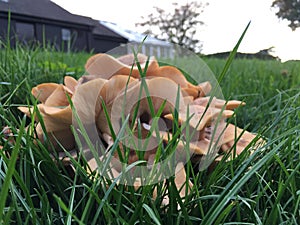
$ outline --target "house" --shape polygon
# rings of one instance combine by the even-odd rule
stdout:
[[[120,46],[121,45],[125,45],[128,41],[126,38],[109,29],[105,26],[101,25],[98,21],[93,21],[95,22],[95,26],[93,30],[92,48],[94,52],[106,52],[110,50]]]
[[[136,47],[142,43],[145,36],[136,32],[130,31],[122,28],[115,24],[107,22],[95,20],[89,17],[75,15],[71,13],[49,0],[0,0],[0,40],[5,41],[9,38],[11,46],[15,46],[17,41],[30,45],[36,42],[46,44],[50,44],[58,50],[64,50],[66,51],[73,50],[101,52],[106,52],[120,46],[125,46],[124,54],[131,52],[131,48],[126,45],[128,42]],[[151,37],[147,37],[142,47],[142,53],[147,54],[154,55],[158,57],[171,57],[173,52],[171,44]]]
[[[124,53],[131,53],[132,49],[130,48],[138,49],[139,45],[141,45],[141,47],[140,52],[147,55],[155,56],[158,58],[164,57],[165,58],[173,58],[174,51],[173,46],[171,43],[157,39],[153,37],[144,35],[134,31],[122,28],[122,27],[114,23],[109,22],[105,21],[99,21],[100,24],[106,27],[123,37],[126,38],[131,45],[126,45],[124,50]],[[142,45],[140,44],[143,43]]]
[[[53,45],[58,49],[71,50],[82,50],[100,52],[104,52],[112,48],[117,47],[123,43],[127,43],[127,39],[108,29],[91,18],[72,14],[66,10],[49,0],[0,0],[0,39],[5,40],[7,36],[7,32],[9,29],[9,38],[11,41],[11,45],[14,46],[17,40],[29,44],[36,42],[45,43]]]

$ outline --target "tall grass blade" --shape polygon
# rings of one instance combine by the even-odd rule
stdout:
[[[242,41],[251,23],[251,20],[247,25],[239,39],[237,43],[231,52],[221,73],[218,78],[218,83],[222,83],[221,82],[229,69],[231,64],[232,64],[233,61],[235,56]]]
[[[26,123],[25,116],[24,116],[22,120],[22,121],[16,141],[12,151],[11,156],[8,163],[7,170],[3,184],[0,194],[1,198],[0,199],[0,221],[3,221],[4,215],[5,210],[4,210],[8,194],[12,181],[13,174],[15,173],[15,166],[17,161],[20,148],[22,139],[23,138],[23,134],[25,130],[25,121]],[[4,152],[1,152],[1,156],[3,153]]]
[[[156,225],[160,225],[162,224],[157,217],[154,212],[147,204],[144,204],[142,205],[143,207],[146,211],[150,217],[155,223]]]
[[[215,220],[226,206],[229,200],[236,195],[236,194],[240,189],[254,174],[257,171],[269,160],[272,158],[275,153],[279,151],[286,142],[286,140],[281,139],[285,137],[294,133],[294,129],[290,129],[282,134],[281,136],[266,145],[262,148],[257,149],[251,157],[245,162],[237,172],[231,181],[227,184],[219,198],[213,205],[206,215],[203,220],[203,224],[213,224]],[[260,154],[264,153],[263,150],[268,148],[271,144],[275,144],[277,140],[282,140],[278,145],[274,146],[272,150],[267,153],[259,160],[253,165],[249,168],[254,159]]]

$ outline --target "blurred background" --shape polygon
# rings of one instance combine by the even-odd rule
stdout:
[[[300,16],[300,6],[291,4],[298,1],[276,1],[278,4],[272,7],[274,0],[211,0],[207,1],[195,1],[201,6],[195,11],[199,13],[196,19],[204,23],[197,25],[197,30],[194,38],[200,41],[202,45],[201,53],[206,54],[231,51],[235,44],[249,21],[252,21],[249,29],[239,49],[240,52],[253,53],[272,48],[271,54],[278,57],[283,61],[295,59],[300,59],[300,30],[293,30],[288,26],[291,22],[286,19],[279,18],[276,14],[279,10],[278,5],[289,4],[296,11],[298,11],[298,19]],[[144,21],[148,18],[148,15],[157,13],[155,6],[167,12],[172,13],[174,9],[173,0],[164,0],[142,1],[134,0],[120,1],[112,0],[108,1],[88,0],[52,0],[56,3],[72,13],[91,17],[94,19],[115,23],[124,28],[136,31],[142,33],[146,30],[141,26],[135,25]],[[191,4],[194,1],[180,0],[176,0],[177,8],[183,5]]]

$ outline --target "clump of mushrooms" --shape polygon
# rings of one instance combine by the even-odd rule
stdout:
[[[175,170],[175,182],[178,189],[182,188],[179,194],[183,197],[193,185],[190,180],[187,187],[182,187],[187,181],[184,165],[186,159],[184,151],[189,150],[192,162],[196,163],[202,160],[219,161],[228,153],[227,161],[240,154],[244,149],[248,149],[250,154],[257,147],[246,148],[256,137],[256,135],[227,122],[226,119],[234,114],[234,109],[246,103],[235,100],[227,101],[208,96],[211,89],[210,83],[206,82],[195,85],[189,82],[180,70],[173,66],[160,66],[154,57],[149,58],[141,54],[136,55],[130,54],[116,58],[107,54],[97,54],[87,60],[85,67],[88,74],[77,80],[69,76],[64,77],[64,84],[46,83],[38,85],[32,89],[32,95],[40,101],[37,107],[43,119],[47,134],[44,136],[41,124],[35,116],[37,123],[36,130],[38,139],[44,143],[46,135],[58,152],[71,151],[76,148],[75,139],[70,127],[74,122],[74,112],[70,104],[71,99],[83,124],[87,126],[95,126],[95,134],[104,142],[105,152],[109,151],[114,142],[113,133],[117,133],[122,125],[121,114],[129,115],[128,119],[133,136],[137,138],[150,138],[155,143],[143,156],[149,165],[153,164],[158,144],[167,144],[173,138],[179,139],[176,143],[176,155],[180,155]],[[126,141],[118,143],[121,151],[127,146],[130,150],[128,165],[140,159],[137,154],[138,149]],[[161,128],[156,132],[150,129],[154,119],[152,116],[160,110],[159,120],[165,125]],[[115,153],[111,163],[114,168],[112,178],[116,178],[121,171],[119,164],[119,155]],[[87,160],[92,171],[98,168],[97,161],[93,157]],[[22,112],[29,116],[34,112],[33,108],[19,107]],[[172,138],[174,123],[180,128],[182,133]],[[117,130],[113,131],[108,121],[108,117]],[[263,140],[257,139],[256,144],[261,144]],[[136,180],[135,185],[140,187],[140,182]],[[152,112],[149,104],[149,98],[152,103]],[[146,91],[142,88],[146,86]]]

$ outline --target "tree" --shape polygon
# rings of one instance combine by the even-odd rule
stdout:
[[[278,10],[276,13],[277,16],[281,19],[286,19],[289,21],[290,21],[289,27],[293,30],[294,30],[299,27],[300,27],[300,1],[298,0],[276,0],[272,3],[272,7],[278,8]]]
[[[158,7],[153,7],[157,12],[149,14],[146,18],[142,17],[144,21],[135,25],[148,28],[144,33],[147,34],[152,35],[157,38],[162,40],[166,40],[172,43],[177,44],[195,52],[201,52],[202,45],[199,39],[197,39],[196,34],[199,26],[205,24],[199,20],[199,16],[203,11],[203,9],[207,4],[200,3],[195,1],[193,1],[180,6],[176,3],[173,3],[173,9],[168,12]]]

